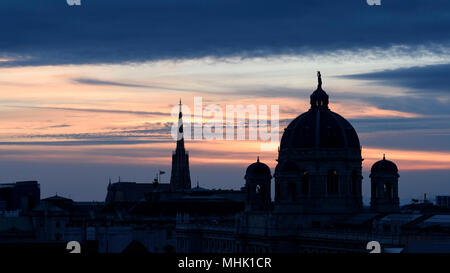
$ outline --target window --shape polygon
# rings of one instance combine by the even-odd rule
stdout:
[[[337,136],[337,132],[335,128],[328,126],[327,129],[327,133],[328,137],[335,137]]]
[[[262,185],[257,184],[259,185],[256,185],[256,192],[257,194],[261,194],[262,191],[261,186]]]
[[[304,171],[302,178],[302,194],[304,195],[308,195],[309,193],[309,173],[306,171]]]
[[[278,197],[280,193],[280,187],[279,182],[275,182],[275,201],[279,201],[279,197]]]
[[[358,174],[357,170],[353,170],[352,175],[352,180],[351,189],[353,194],[356,195],[357,195],[358,191]]]
[[[296,184],[294,183],[289,183],[288,186],[290,197],[291,201],[296,201]]]
[[[392,184],[390,183],[386,183],[384,184],[384,188],[386,195],[386,196],[388,199],[392,199],[393,198],[392,191]]]
[[[330,170],[328,171],[327,180],[327,190],[328,194],[337,194],[338,192],[338,175],[336,170]]]

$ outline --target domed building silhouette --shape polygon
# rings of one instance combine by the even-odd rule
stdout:
[[[275,208],[276,212],[315,214],[331,213],[335,215],[352,213],[362,209],[361,183],[362,179],[361,172],[362,166],[361,149],[357,133],[350,123],[343,117],[328,108],[329,98],[327,94],[322,88],[322,78],[318,71],[318,87],[312,94],[310,98],[310,109],[296,118],[287,126],[281,140],[277,166],[275,170]]]

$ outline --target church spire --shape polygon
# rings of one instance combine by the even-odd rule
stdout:
[[[177,144],[181,141],[183,142],[182,144],[184,145],[184,135],[183,128],[182,111],[182,107],[181,100],[180,98],[179,109],[178,127]]]
[[[179,107],[178,132],[177,137],[177,141],[176,148],[172,156],[172,167],[170,185],[172,191],[178,191],[182,190],[191,189],[191,183],[189,165],[189,158],[188,154],[185,149],[184,142],[183,122],[182,117],[182,104],[180,98]]]

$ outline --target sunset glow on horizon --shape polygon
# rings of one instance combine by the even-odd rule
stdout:
[[[0,157],[3,161],[77,164],[81,163],[152,167],[170,169],[171,154],[176,142],[170,137],[170,130],[176,119],[171,112],[181,97],[184,105],[193,111],[194,97],[202,97],[204,109],[208,104],[217,104],[225,111],[226,105],[280,105],[280,133],[289,121],[309,109],[309,96],[316,86],[315,71],[304,67],[318,67],[325,71],[334,71],[333,64],[310,61],[299,66],[295,59],[290,63],[277,64],[278,60],[252,60],[237,63],[216,61],[211,63],[200,60],[191,60],[179,63],[161,62],[130,65],[72,66],[58,66],[15,68],[4,68],[0,74],[0,94],[2,98],[0,134]],[[390,90],[382,86],[363,86],[358,81],[345,79],[323,72],[325,89],[330,97],[330,109],[350,120],[360,136],[363,154],[363,170],[369,171],[371,165],[385,154],[399,166],[400,171],[439,170],[450,170],[450,155],[446,152],[412,147],[408,149],[391,147],[389,138],[405,135],[405,131],[391,131],[386,141],[387,147],[371,144],[371,135],[378,135],[379,140],[387,128],[381,124],[369,125],[375,120],[411,121],[429,118],[429,115],[410,109],[385,109],[374,103],[368,98],[376,96],[399,98],[406,95],[402,89],[393,89],[388,93],[378,92]],[[191,167],[226,166],[242,171],[259,156],[274,170],[276,164],[278,140],[273,151],[265,152],[260,150],[261,141],[187,140],[186,146],[190,153]],[[372,64],[363,69],[360,64],[347,61],[339,71],[343,73],[357,69],[370,71]],[[384,68],[399,63],[401,59],[385,59]],[[283,68],[273,75],[273,65]],[[230,82],[231,72],[240,74]],[[425,134],[432,129],[423,128],[420,132]],[[435,63],[435,56],[428,60]],[[382,67],[381,62],[377,60],[377,66]],[[87,172],[84,179],[90,179]],[[190,119],[186,112],[185,120]],[[205,116],[203,122],[210,118]]]

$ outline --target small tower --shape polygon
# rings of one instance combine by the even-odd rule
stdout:
[[[398,179],[399,177],[397,165],[391,161],[387,160],[383,154],[383,159],[377,162],[372,166],[370,175],[371,181],[371,210],[377,212],[394,212],[399,210],[398,185]]]
[[[247,192],[246,205],[246,210],[259,211],[271,210],[271,177],[272,179],[270,168],[265,164],[260,162],[259,157],[258,157],[256,162],[252,164],[247,168],[245,178],[246,182],[245,187]]]
[[[189,165],[189,155],[185,149],[184,142],[183,126],[182,113],[182,107],[181,100],[180,98],[179,110],[178,131],[176,149],[173,153],[172,158],[172,166],[170,184],[171,191],[176,191],[191,190],[191,183]]]

